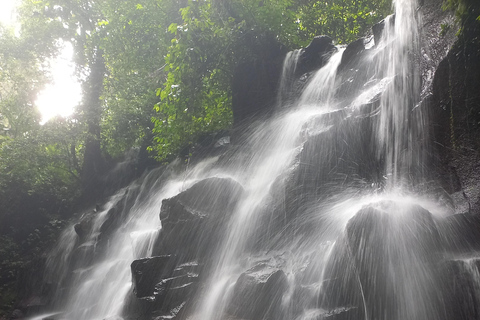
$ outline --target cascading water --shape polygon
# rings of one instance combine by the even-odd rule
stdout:
[[[420,100],[420,80],[419,71],[414,59],[420,53],[419,34],[418,28],[420,19],[417,14],[417,1],[396,1],[395,15],[386,19],[383,35],[382,43],[386,48],[380,51],[378,61],[376,65],[376,74],[389,82],[380,100],[379,114],[375,131],[377,136],[378,156],[385,160],[385,174],[390,188],[400,187],[404,180],[409,181],[409,176],[418,172],[413,173],[412,167],[418,167],[422,165],[421,152],[416,141],[423,140],[423,132],[414,132],[413,126],[417,125],[413,116],[415,106]],[[423,122],[418,127],[421,131],[425,126]]]
[[[451,213],[442,204],[428,200],[428,190],[422,188],[429,179],[425,171],[428,149],[425,112],[420,105],[420,82],[415,63],[420,49],[418,26],[420,19],[416,0],[395,0],[395,15],[385,20],[381,41],[358,57],[354,68],[345,63],[346,48],[337,48],[323,56],[328,62],[319,70],[300,81],[296,77],[297,64],[301,63],[301,50],[292,52],[286,58],[279,90],[277,114],[265,123],[252,125],[236,148],[219,158],[210,158],[181,173],[168,169],[161,172],[153,171],[112,198],[102,209],[83,218],[77,226],[66,231],[58,248],[53,251],[49,260],[50,279],[58,275],[55,309],[60,310],[59,319],[112,319],[122,316],[128,319],[178,319],[201,320],[242,319],[317,320],[321,319],[376,320],[453,320],[449,287],[441,281],[452,269],[439,267],[444,259],[442,243],[455,236],[438,227],[438,219]],[[469,272],[478,280],[478,270]],[[82,245],[73,244],[78,236]],[[478,284],[472,292],[479,295]]]
[[[221,319],[228,301],[228,287],[232,286],[239,274],[238,265],[249,256],[247,247],[257,224],[262,221],[262,216],[265,212],[266,199],[271,193],[272,184],[278,183],[278,178],[291,164],[300,149],[302,142],[302,129],[313,116],[319,116],[330,111],[329,98],[322,105],[306,107],[302,105],[294,111],[279,117],[270,122],[267,127],[261,127],[253,132],[248,143],[252,145],[251,149],[256,151],[249,161],[234,169],[233,176],[243,183],[247,190],[246,194],[236,207],[228,227],[227,236],[218,254],[215,258],[216,262],[211,274],[212,279],[209,284],[213,289],[206,294],[205,301],[200,304],[197,319]],[[309,84],[308,88],[321,86],[321,90],[325,95],[334,90],[336,70],[340,62],[342,51],[338,51],[330,60],[323,70],[322,76],[315,79]],[[317,132],[329,129],[326,125],[321,128],[316,128]]]
[[[158,224],[158,210],[163,199],[172,197],[203,177],[203,172],[211,163],[211,159],[199,165],[187,175],[183,174],[177,175],[172,168],[162,173],[155,169],[142,179],[139,184],[135,183],[125,189],[120,190],[102,209],[86,220],[93,224],[89,233],[84,236],[83,243],[73,251],[75,234],[72,228],[68,228],[63,234],[58,246],[51,254],[47,263],[47,280],[60,277],[56,282],[70,289],[60,287],[56,289],[55,305],[54,309],[61,310],[62,319],[103,319],[121,314],[125,297],[131,289],[131,281],[130,264],[134,259],[151,256],[153,244],[160,228]],[[96,252],[96,244],[102,240],[98,238],[103,228],[108,228],[109,223],[105,224],[107,216],[113,210],[118,219],[124,217],[125,221],[113,232],[104,252]],[[68,276],[64,273],[71,269],[75,270],[66,284],[64,280]],[[110,224],[116,224],[112,220]]]

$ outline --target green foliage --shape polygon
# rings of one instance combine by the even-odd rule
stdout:
[[[255,60],[258,53],[255,48],[259,38],[270,37],[292,49],[307,45],[315,35],[326,34],[342,44],[355,39],[390,11],[391,0],[230,0],[183,1],[163,0],[121,1],[109,0],[98,2],[87,0],[24,0],[21,12],[25,38],[45,38],[45,48],[55,49],[55,39],[69,40],[74,44],[79,75],[92,71],[99,49],[107,71],[97,108],[88,98],[91,92],[87,78],[84,84],[85,99],[77,117],[81,123],[95,124],[89,131],[98,135],[104,153],[118,160],[128,148],[145,145],[152,135],[152,119],[154,140],[152,146],[158,159],[166,159],[194,141],[200,134],[230,127],[232,121],[230,87],[232,73],[238,63],[246,59]]]
[[[114,1],[108,1],[103,11],[105,19],[99,22],[105,36],[101,40],[101,46],[103,50],[108,74],[104,82],[105,86],[103,97],[105,102],[102,123],[102,141],[104,148],[109,155],[115,158],[121,157],[125,151],[133,147],[141,147],[151,135],[152,126],[151,119],[154,114],[153,105],[158,101],[155,92],[162,82],[164,77],[163,65],[171,37],[166,29],[165,21],[179,19],[178,7],[168,3],[154,0],[144,0],[141,4],[129,1],[122,2]]]
[[[23,231],[13,228],[6,234],[0,235],[0,269],[0,318],[8,319],[18,300],[22,298],[21,292],[29,289],[18,287],[25,284],[19,284],[21,278],[32,278],[32,273],[36,273],[36,277],[42,277],[41,270],[33,266],[40,260],[41,260],[46,248],[52,247],[65,225],[64,221],[56,219],[50,219],[41,224],[31,224],[25,221]]]
[[[354,41],[361,35],[365,34],[372,25],[382,19],[391,9],[391,1],[353,0],[337,0],[325,1],[309,0],[299,7],[298,15],[299,27],[305,34],[306,39],[311,39],[314,35],[324,34],[330,36],[339,43],[348,43]]]
[[[451,28],[451,25],[447,23],[443,23],[445,24],[441,24],[441,29],[440,36],[445,36]]]
[[[151,150],[155,150],[158,160],[164,160],[178,153],[180,149],[190,145],[200,134],[228,128],[232,123],[230,86],[234,69],[243,60],[253,61],[260,58],[257,48],[262,45],[261,39],[272,38],[292,49],[307,45],[315,35],[324,34],[330,35],[341,44],[355,39],[383,17],[387,11],[386,7],[391,5],[391,1],[357,0],[314,1],[268,0],[233,0],[228,2],[211,0],[199,2],[190,0],[185,7],[180,9],[181,21],[170,23],[168,30],[173,36],[165,57],[166,80],[156,93],[160,99],[155,105],[156,114],[153,118],[154,124],[154,142]]]
[[[480,21],[480,6],[480,2],[477,0],[444,0],[443,5],[443,10],[450,10],[454,11],[458,21],[462,24],[470,17],[478,21]]]
[[[34,102],[38,93],[43,87],[47,80],[47,74],[41,70],[41,66],[45,60],[43,55],[36,51],[36,46],[24,38],[18,38],[13,34],[13,30],[0,26],[0,122],[2,125],[0,134],[8,135],[12,137],[16,137],[21,135],[29,130],[38,123],[40,117],[37,111],[34,107]]]
[[[233,31],[235,27],[233,19],[221,20],[209,2],[201,3],[190,1],[189,6],[180,10],[183,22],[179,25],[173,22],[167,29],[174,36],[165,59],[166,64],[164,70],[168,72],[166,80],[162,88],[156,91],[161,101],[154,106],[158,114],[153,118],[154,124],[154,144],[159,160],[163,160],[175,154],[201,134],[226,128],[231,124],[232,118],[230,106],[229,84],[231,80],[233,41]]]
[[[0,146],[0,197],[6,205],[1,209],[6,211],[10,207],[14,208],[18,205],[17,201],[22,201],[24,195],[40,194],[47,195],[58,204],[64,202],[72,203],[78,189],[75,187],[79,179],[79,171],[78,154],[81,147],[78,143],[73,124],[61,119],[51,121],[44,126],[15,139],[5,139]]]

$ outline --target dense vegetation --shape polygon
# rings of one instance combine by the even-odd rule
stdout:
[[[18,10],[19,31],[15,32],[12,27],[0,26],[0,172],[0,252],[2,256],[0,282],[1,309],[6,310],[14,304],[16,290],[14,286],[23,268],[36,259],[54,239],[63,219],[67,219],[73,207],[94,202],[102,189],[102,175],[131,150],[139,150],[141,155],[163,162],[175,157],[181,149],[192,145],[203,134],[229,128],[232,124],[231,89],[233,70],[239,63],[256,60],[258,53],[256,49],[264,39],[273,39],[291,49],[306,46],[315,35],[327,34],[338,43],[348,43],[363,34],[390,11],[390,0],[207,0],[203,1],[181,0],[23,0]],[[83,99],[73,116],[67,119],[56,118],[40,126],[40,116],[35,107],[36,96],[50,80],[48,65],[59,52],[66,41],[74,45],[77,74],[82,83]]]

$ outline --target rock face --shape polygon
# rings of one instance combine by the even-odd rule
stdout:
[[[387,200],[364,207],[348,222],[344,238],[337,242],[334,251],[334,256],[327,270],[328,278],[333,280],[327,282],[324,296],[321,303],[328,308],[353,305],[362,313],[360,318],[371,319],[444,319],[443,310],[432,310],[431,305],[441,305],[440,288],[441,274],[435,271],[435,267],[439,262],[439,253],[443,250],[438,246],[440,238],[435,222],[430,212],[417,205],[401,205]],[[338,288],[353,288],[350,292]],[[415,274],[414,279],[409,275]]]
[[[277,319],[282,316],[278,313],[282,298],[287,286],[287,277],[283,271],[264,264],[259,264],[254,267],[241,274],[237,280],[233,289],[231,302],[228,308],[228,312],[235,317],[242,319]]]
[[[163,200],[160,213],[162,228],[154,250],[157,256],[133,261],[131,267],[135,297],[130,297],[125,310],[126,314],[143,314],[147,319],[152,312],[157,314],[159,319],[171,319],[182,313],[188,307],[193,307],[187,303],[197,291],[199,279],[215,249],[219,245],[228,222],[237,202],[241,198],[244,191],[242,186],[230,178],[208,178],[198,182],[183,192],[174,197]],[[144,300],[139,302],[136,298]]]
[[[345,50],[342,56],[342,59],[339,68],[340,71],[349,66],[354,66],[356,61],[357,62],[355,58],[361,54],[365,49],[365,41],[364,37],[359,39],[349,44]]]
[[[431,304],[437,287],[437,281],[441,279],[434,273],[439,240],[439,236],[431,213],[418,206],[410,206],[406,208],[399,208],[397,204],[387,203],[380,203],[378,207],[372,206],[362,209],[347,225],[346,234],[347,240],[362,287],[368,316],[375,318],[387,317],[389,319],[441,319],[441,313],[435,315],[421,299],[427,299]],[[417,301],[409,301],[408,295],[414,295]],[[410,279],[409,273],[416,274],[416,279]],[[423,312],[419,308],[426,308]]]
[[[243,187],[232,179],[226,178],[208,178],[197,183],[187,190],[172,198],[163,201],[160,216],[162,224],[162,229],[158,243],[157,251],[162,254],[169,254],[173,253],[177,255],[181,263],[208,257],[213,252],[223,235],[225,224],[229,221],[230,215],[233,211],[237,202],[242,197]]]
[[[260,46],[257,53],[260,58],[253,61],[247,61],[240,64],[236,69],[234,73],[232,85],[232,109],[235,127],[245,123],[245,121],[254,117],[260,117],[270,113],[275,105],[276,95],[276,91],[281,75],[283,59],[288,52],[285,47],[276,42],[273,38],[264,38]]]
[[[474,251],[480,251],[480,215],[462,214],[456,214],[440,220],[438,224],[440,233],[441,233],[446,251],[450,253],[466,253]]]
[[[170,276],[174,268],[174,257],[168,255],[164,256],[159,256],[132,261],[131,267],[133,286],[133,290],[137,298],[146,298],[155,299],[154,294],[158,294],[156,286],[163,278]]]
[[[336,51],[333,41],[330,37],[324,35],[320,36],[316,36],[308,46],[303,49],[300,55],[296,71],[298,76],[320,69],[326,62],[328,60],[329,54]]]
[[[433,82],[432,108],[434,136],[438,157],[437,162],[440,180],[445,188],[451,194],[459,191],[463,192],[470,205],[470,214],[480,214],[480,139],[480,89],[480,37],[480,24],[473,18],[480,14],[479,4],[475,2],[471,7],[471,17],[463,22],[463,30],[453,46],[436,70]]]
[[[445,268],[447,276],[447,283],[449,295],[449,302],[452,307],[450,319],[470,319],[475,320],[480,319],[480,302],[479,298],[480,294],[480,259],[477,257],[465,257],[467,258],[462,258],[450,260],[444,263],[443,267]]]
[[[283,60],[287,53],[284,47],[273,41],[267,39],[260,55],[261,59],[254,61],[249,61],[239,65],[234,73],[232,88],[232,108],[235,126],[239,126],[245,124],[245,120],[263,116],[271,114],[276,104],[278,84],[279,84],[282,71]],[[309,45],[301,50],[294,76],[298,77],[319,69],[327,62],[330,55],[337,50],[330,37],[322,35],[315,37]],[[356,41],[356,49],[351,51],[358,52],[358,44]]]

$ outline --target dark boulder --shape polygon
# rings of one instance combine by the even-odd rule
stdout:
[[[443,219],[439,221],[438,226],[443,239],[444,246],[448,252],[455,253],[465,253],[480,250],[480,216],[468,214],[455,214]]]
[[[78,223],[74,225],[74,229],[77,234],[80,238],[82,240],[86,239],[91,232],[92,227],[96,218],[97,218],[97,211],[95,210],[91,210],[86,212],[80,218]]]
[[[175,267],[175,257],[170,255],[164,255],[136,260],[132,262],[131,267],[133,287],[133,290],[137,298],[143,298],[154,299],[154,294],[156,290],[155,286],[164,279],[171,277],[172,274]]]
[[[127,297],[123,313],[126,315],[132,315],[132,319],[184,319],[184,314],[189,307],[191,307],[190,300],[195,294],[198,287],[198,279],[200,272],[201,266],[194,261],[178,265],[173,265],[176,259],[168,260],[168,257],[154,257],[147,259],[143,259],[139,261],[141,268],[136,267],[136,270],[142,272],[142,287],[146,296],[140,298],[136,295],[131,294]],[[167,263],[162,265],[163,261]],[[137,277],[133,274],[134,279]]]
[[[373,31],[375,45],[377,45],[379,44],[382,37],[385,26],[386,23],[389,22],[392,24],[396,23],[395,22],[395,15],[392,16],[379,22],[372,27],[372,33]]]
[[[218,245],[223,235],[225,223],[229,222],[230,214],[235,208],[237,202],[243,194],[243,187],[230,178],[208,178],[197,183],[187,190],[172,198],[163,201],[160,216],[162,227],[156,250],[162,254],[175,253],[180,258],[180,262],[202,259],[214,252],[214,248]]]
[[[119,222],[118,219],[119,213],[117,213],[117,211],[115,207],[111,207],[106,214],[106,218],[104,222],[102,224],[100,228],[100,232],[104,234],[113,232],[116,226],[117,227]]]
[[[371,117],[348,117],[344,110],[341,110],[322,115],[305,125],[305,143],[296,158],[296,165],[291,171],[286,183],[285,217],[289,220],[296,217],[311,203],[330,197],[334,197],[345,191],[345,185],[365,189],[384,181],[379,173],[378,169],[382,165],[375,153],[373,139]]]
[[[349,66],[353,66],[354,65],[358,62],[356,58],[357,57],[365,50],[365,44],[364,46],[365,38],[361,38],[349,44],[343,53],[342,56],[341,62],[339,66],[339,70],[341,70]]]
[[[401,204],[390,201],[382,201],[363,208],[348,222],[345,235],[345,250],[350,255],[353,266],[353,273],[361,290],[368,318],[374,318],[431,320],[445,319],[445,314],[442,309],[443,302],[438,293],[442,292],[441,281],[441,275],[434,270],[439,261],[440,253],[438,246],[440,238],[435,222],[430,212],[417,205],[409,204]],[[411,274],[417,275],[412,279]]]
[[[176,266],[170,277],[164,278],[155,285],[154,295],[157,302],[160,302],[160,306],[159,310],[170,313],[180,306],[184,306],[195,293],[198,287],[198,280],[201,267],[195,262],[190,262]]]
[[[433,81],[431,111],[434,143],[438,157],[436,165],[439,173],[438,178],[443,187],[451,192],[460,191],[458,187],[452,191],[450,175],[441,174],[453,170],[466,197],[471,205],[470,214],[480,214],[480,172],[479,168],[480,158],[480,58],[480,23],[474,19],[480,14],[480,5],[474,0],[470,5],[470,10],[463,19],[462,28],[455,43],[436,69]]]
[[[277,93],[277,88],[280,78],[282,70],[283,60],[287,52],[286,48],[271,37],[250,37],[249,46],[255,49],[254,52],[255,58],[241,63],[237,66],[234,72],[232,86],[232,109],[234,121],[234,125],[237,126],[252,118],[270,114],[274,109]]]
[[[243,192],[243,187],[231,178],[208,178],[198,182],[188,189],[174,197],[163,201],[160,216],[162,223],[162,228],[168,228],[177,223],[199,217],[209,217],[218,214],[223,213],[232,207],[239,199]]]
[[[480,260],[477,256],[460,258],[447,261],[443,264],[447,286],[449,312],[451,313],[449,320],[480,320]]]
[[[230,304],[227,310],[228,313],[236,317],[244,319],[278,319],[280,303],[288,285],[287,277],[284,272],[267,264],[259,264],[239,276],[234,287]]]
[[[319,36],[316,36],[308,46],[302,50],[297,65],[296,73],[298,77],[306,73],[314,71],[320,69],[328,60],[329,55],[337,49],[333,44],[333,41],[330,37],[323,35]]]
[[[23,319],[24,317],[24,313],[19,309],[15,309],[11,314],[10,319]]]
[[[89,266],[94,260],[96,255],[96,245],[94,241],[87,241],[82,243],[74,249],[70,257],[71,261],[71,267],[75,270],[85,268]]]

